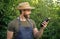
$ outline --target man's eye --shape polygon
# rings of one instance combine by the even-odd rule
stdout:
[[[26,11],[24,8],[22,11]]]
[[[22,11],[32,11],[28,9],[24,10]]]

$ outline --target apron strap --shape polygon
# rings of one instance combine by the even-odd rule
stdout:
[[[18,23],[19,21],[19,27],[21,24],[20,18],[19,16]]]
[[[32,26],[33,25],[30,19],[27,19],[27,20],[30,24]]]

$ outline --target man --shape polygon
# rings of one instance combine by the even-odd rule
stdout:
[[[41,28],[38,32],[38,28],[37,30],[35,22],[31,19],[30,18],[31,10],[35,8],[33,7],[31,7],[28,2],[22,2],[24,3],[20,3],[18,7],[18,9],[20,12],[20,16],[16,19],[12,21],[8,24],[7,37],[7,39],[29,39],[38,38],[42,36],[43,32],[46,27],[48,23],[48,22],[45,21],[42,23],[43,27],[41,27]]]

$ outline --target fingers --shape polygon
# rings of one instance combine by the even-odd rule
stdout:
[[[47,26],[48,22],[44,21],[42,24],[44,28],[45,27]]]
[[[45,24],[44,25],[49,23],[45,21],[41,24]]]

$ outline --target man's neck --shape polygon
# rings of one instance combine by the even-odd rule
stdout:
[[[22,21],[26,21],[26,19],[23,15],[22,13],[20,16],[20,20]]]

